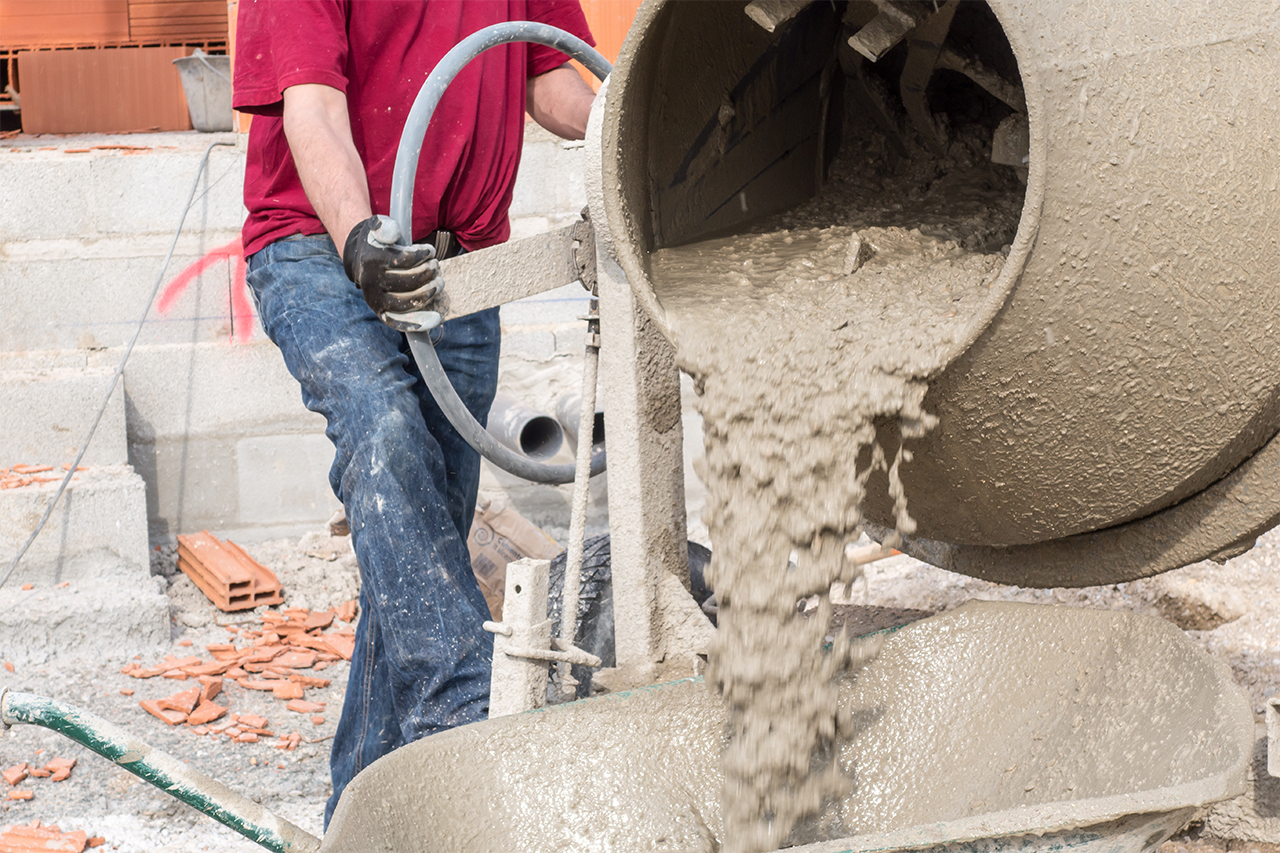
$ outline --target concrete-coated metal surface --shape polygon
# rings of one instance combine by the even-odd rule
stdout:
[[[1271,225],[1280,213],[1274,92],[1280,89],[1280,5],[1237,2],[1218,7],[1132,2],[1107,5],[991,2],[992,24],[1006,38],[1026,95],[1030,132],[1029,176],[1022,218],[1003,271],[931,384],[924,406],[939,417],[939,427],[911,445],[915,459],[900,471],[921,537],[954,546],[1006,546],[1055,541],[1141,519],[1197,494],[1230,473],[1275,434],[1280,422],[1276,375],[1280,341],[1271,327],[1280,299],[1272,281],[1280,253]],[[740,221],[768,211],[747,201],[786,206],[785,182],[747,166],[786,169],[780,154],[811,139],[821,120],[795,67],[821,64],[785,41],[788,28],[825,13],[814,11],[767,34],[744,14],[742,2],[685,4],[652,2],[643,6],[614,72],[604,128],[604,201],[620,264],[660,328],[670,329],[649,282],[648,251],[735,224],[719,200],[742,192]],[[1157,571],[1142,549],[1117,538],[1117,579]],[[883,480],[872,479],[866,510],[873,521],[892,522]],[[741,87],[760,61],[777,68],[777,89]],[[1057,584],[1105,581],[1107,573],[1076,576],[1065,563],[1052,579]],[[760,119],[736,138],[717,128],[748,113]],[[703,56],[694,77],[667,57]],[[1227,519],[1240,535],[1258,532],[1250,518]],[[1204,558],[1223,546],[1209,542],[1186,560]],[[741,91],[755,100],[728,104],[725,93]],[[828,28],[809,21],[813,39],[829,37]],[[1229,501],[1213,508],[1231,516]],[[1280,505],[1280,494],[1258,497]]]
[[[884,636],[881,652],[843,689],[840,718],[850,726],[839,756],[842,769],[856,784],[822,830],[804,826],[791,840],[797,844],[857,834],[862,837],[815,849],[870,849],[1078,829],[1123,819],[1132,814],[1176,813],[1162,832],[1172,832],[1192,808],[1241,793],[1254,737],[1249,705],[1224,668],[1163,620],[1114,612],[998,603],[974,603]],[[368,767],[347,789],[322,844],[325,851],[473,850],[478,851],[713,849],[720,834],[719,798],[725,710],[699,680],[641,689],[454,729],[402,748]]]

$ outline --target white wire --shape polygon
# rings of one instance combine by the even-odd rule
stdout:
[[[4,586],[29,548],[38,536],[52,513],[58,501],[67,488],[87,450],[90,442],[109,403],[127,362],[144,326],[148,315],[162,284],[186,218],[196,197],[196,191],[213,147],[221,146],[235,146],[234,142],[216,141],[206,147],[166,255],[152,290],[131,339],[111,381],[110,385],[75,459],[70,465],[60,485],[34,529],[14,558],[0,581],[0,587]]]

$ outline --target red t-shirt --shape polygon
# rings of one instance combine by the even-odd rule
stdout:
[[[284,236],[325,232],[304,192],[283,131],[283,89],[316,82],[346,93],[354,144],[366,168],[373,212],[388,214],[395,154],[408,112],[426,76],[455,43],[486,26],[509,20],[532,20],[558,26],[594,44],[578,0],[428,0],[417,2],[382,0],[240,0],[233,106],[255,115],[250,130],[244,192],[248,216],[241,235],[246,257]],[[506,241],[510,231],[507,215],[521,152],[527,79],[567,62],[565,55],[538,45],[519,43],[489,49],[470,63],[451,83],[428,126],[415,183],[413,229],[416,240],[438,228],[454,231],[465,248],[473,250]]]

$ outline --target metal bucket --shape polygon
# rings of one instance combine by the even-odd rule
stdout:
[[[887,635],[880,652],[842,692],[842,712],[853,716],[856,734],[841,746],[839,759],[852,788],[850,796],[795,833],[791,842],[809,853],[940,848],[1004,851],[1073,847],[1131,853],[1151,851],[1187,821],[1197,807],[1243,793],[1255,727],[1247,701],[1225,668],[1166,621],[1132,614],[1020,604],[975,602]],[[342,794],[321,851],[469,850],[516,853],[552,850],[633,851],[718,849],[725,711],[700,679],[650,687],[465,726],[405,746],[364,769]]]
[[[1027,182],[1020,223],[1002,272],[935,377],[925,402],[940,425],[918,442],[902,476],[919,529],[903,550],[948,568],[1000,581],[1046,586],[1116,582],[1243,550],[1280,519],[1280,446],[1270,443],[1280,426],[1280,332],[1276,330],[1280,153],[1275,93],[1280,90],[1280,6],[1236,0],[1223,4],[1063,3],[995,0],[958,6],[1006,50],[1024,89],[1030,137]],[[650,251],[734,227],[735,193],[792,205],[814,191],[814,157],[820,153],[823,121],[820,76],[831,72],[836,41],[847,36],[836,4],[811,4],[770,34],[747,16],[743,2],[674,3],[651,0],[642,7],[611,78],[603,128],[603,204],[621,269],[662,330],[672,332],[650,277]],[[715,132],[728,98],[754,97],[753,125]],[[865,513],[877,525],[891,525],[891,502],[872,482]],[[882,433],[889,447],[897,441],[890,424]]]
[[[211,56],[197,48],[192,55],[172,60],[180,73],[192,124],[195,130],[203,132],[228,131],[233,129],[232,91],[230,56]]]

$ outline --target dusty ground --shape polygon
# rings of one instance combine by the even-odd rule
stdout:
[[[1076,590],[1037,591],[1000,586],[938,570],[905,557],[895,557],[869,565],[866,578],[852,589],[852,600],[885,607],[936,611],[949,609],[972,597],[1125,609],[1165,616],[1230,665],[1238,683],[1248,691],[1258,717],[1280,678],[1280,592],[1273,578],[1280,563],[1280,534],[1270,534],[1254,550],[1221,566],[1205,563],[1155,578],[1120,585]],[[277,734],[299,731],[304,740],[295,752],[278,751],[270,738],[250,745],[197,736],[189,728],[169,728],[137,707],[139,699],[164,697],[186,685],[159,678],[140,680],[119,673],[119,666],[49,668],[15,672],[8,681],[16,688],[59,698],[118,723],[157,747],[179,757],[311,832],[320,833],[323,805],[329,793],[327,754],[345,685],[347,664],[341,661],[321,673],[332,680],[330,688],[308,691],[307,700],[326,703],[324,723],[313,725],[309,715],[293,714],[268,695],[230,685],[224,695],[232,712],[263,714]],[[259,851],[258,847],[65,738],[40,729],[22,726],[0,740],[0,768],[24,762],[40,764],[56,755],[79,759],[70,780],[29,779],[21,784],[36,794],[29,802],[0,801],[0,825],[38,820],[106,838],[105,850],[170,853]],[[276,541],[248,547],[249,552],[280,574],[288,605],[320,610],[355,597],[359,585],[349,541],[314,533],[298,541]],[[171,577],[174,655],[202,654],[204,644],[227,641],[227,624],[259,621],[252,611],[226,615],[212,607],[182,574],[173,574],[171,554],[157,554],[156,569]],[[1162,853],[1280,853],[1280,848],[1254,843],[1229,842],[1209,837],[1194,827],[1163,847]]]

